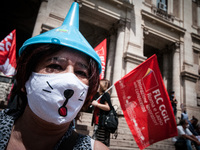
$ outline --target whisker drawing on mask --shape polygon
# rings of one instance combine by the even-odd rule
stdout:
[[[50,88],[53,90],[53,87],[48,83],[50,82],[46,81]]]
[[[50,93],[52,92],[44,89],[41,89],[46,92]]]

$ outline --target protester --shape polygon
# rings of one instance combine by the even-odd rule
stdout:
[[[183,119],[186,120],[190,120],[188,119],[188,115],[185,107],[184,109],[183,107],[181,115],[181,120]]]
[[[83,149],[100,150],[108,150],[107,146],[100,142],[92,139],[87,135],[82,135],[75,132],[72,126],[72,120],[79,117],[78,113],[88,100],[92,96],[95,94],[98,88],[99,80],[99,75],[101,72],[101,62],[99,57],[79,31],[78,22],[79,18],[77,13],[79,8],[78,3],[74,2],[71,7],[66,18],[61,26],[57,28],[34,37],[27,40],[19,50],[20,55],[17,66],[17,73],[15,77],[16,81],[16,91],[13,91],[11,97],[17,97],[17,107],[14,109],[6,109],[0,112],[0,149],[14,150],[12,149],[29,150],[62,150],[66,149],[71,150]]]
[[[192,119],[188,121],[189,125],[189,130],[191,131],[193,135],[198,136],[198,134],[196,130],[198,122],[198,119],[196,117],[192,116]]]
[[[177,127],[178,132],[178,136],[174,138],[174,139],[176,150],[192,150],[192,144],[193,142],[197,150],[200,150],[200,143],[196,137],[192,134],[188,128],[189,124],[188,125],[188,121],[183,119],[184,120],[180,120],[180,122],[178,126]]]
[[[103,115],[109,112],[110,109],[112,105],[111,103],[109,91],[105,93],[104,93],[110,86],[110,81],[105,79],[101,79],[103,80],[100,80],[100,85],[97,94],[95,96],[93,102],[92,100],[92,105],[95,106],[92,121],[92,126],[94,123],[94,132],[92,137],[102,142],[106,145],[109,146],[110,144],[110,132],[105,129],[107,128],[103,127],[104,118]],[[103,93],[103,95],[100,100],[96,101],[97,98],[102,95]]]
[[[170,99],[173,110],[175,116],[176,118],[177,110],[177,105],[178,101],[176,99],[175,93],[176,92],[172,91],[170,93]]]

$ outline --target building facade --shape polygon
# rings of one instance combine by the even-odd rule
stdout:
[[[183,104],[186,108],[190,118],[194,115],[200,120],[200,79],[199,81],[200,70],[200,0],[76,0],[80,5],[80,24],[79,22],[80,31],[92,46],[93,47],[97,46],[103,39],[107,38],[107,61],[105,73],[105,78],[109,79],[113,84],[148,58],[154,54],[156,54],[158,59],[160,69],[167,91],[175,91],[178,102],[178,112],[177,116],[180,116],[181,111],[180,104]],[[41,2],[33,32],[33,36],[37,35],[48,30],[55,28],[61,25],[71,5],[74,0],[45,0]],[[114,87],[111,91],[112,103],[118,108],[118,114],[122,113],[116,91],[115,91]]]

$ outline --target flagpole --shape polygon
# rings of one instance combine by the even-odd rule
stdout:
[[[96,100],[97,101],[106,93],[114,86],[114,84],[108,88],[103,94],[99,96]],[[93,105],[89,106],[92,107],[92,106]]]
[[[103,94],[99,96],[96,100],[97,101],[106,93],[114,86],[114,84],[108,88]]]

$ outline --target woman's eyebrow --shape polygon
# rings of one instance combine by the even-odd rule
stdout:
[[[68,60],[69,59],[62,57],[53,57],[49,58],[46,60],[51,62],[52,61],[57,61],[60,62],[58,61],[62,62],[64,61],[67,62]]]
[[[76,64],[75,65],[84,69],[88,69],[87,70],[89,69],[88,65],[85,64],[81,62],[76,62]]]
[[[50,57],[52,58],[48,58],[47,61],[49,62],[53,61],[60,62],[64,62],[62,61],[67,62],[68,62],[68,59],[63,57]],[[87,69],[88,70],[89,69],[88,64],[86,64],[82,62],[75,62],[75,65],[83,69]]]

